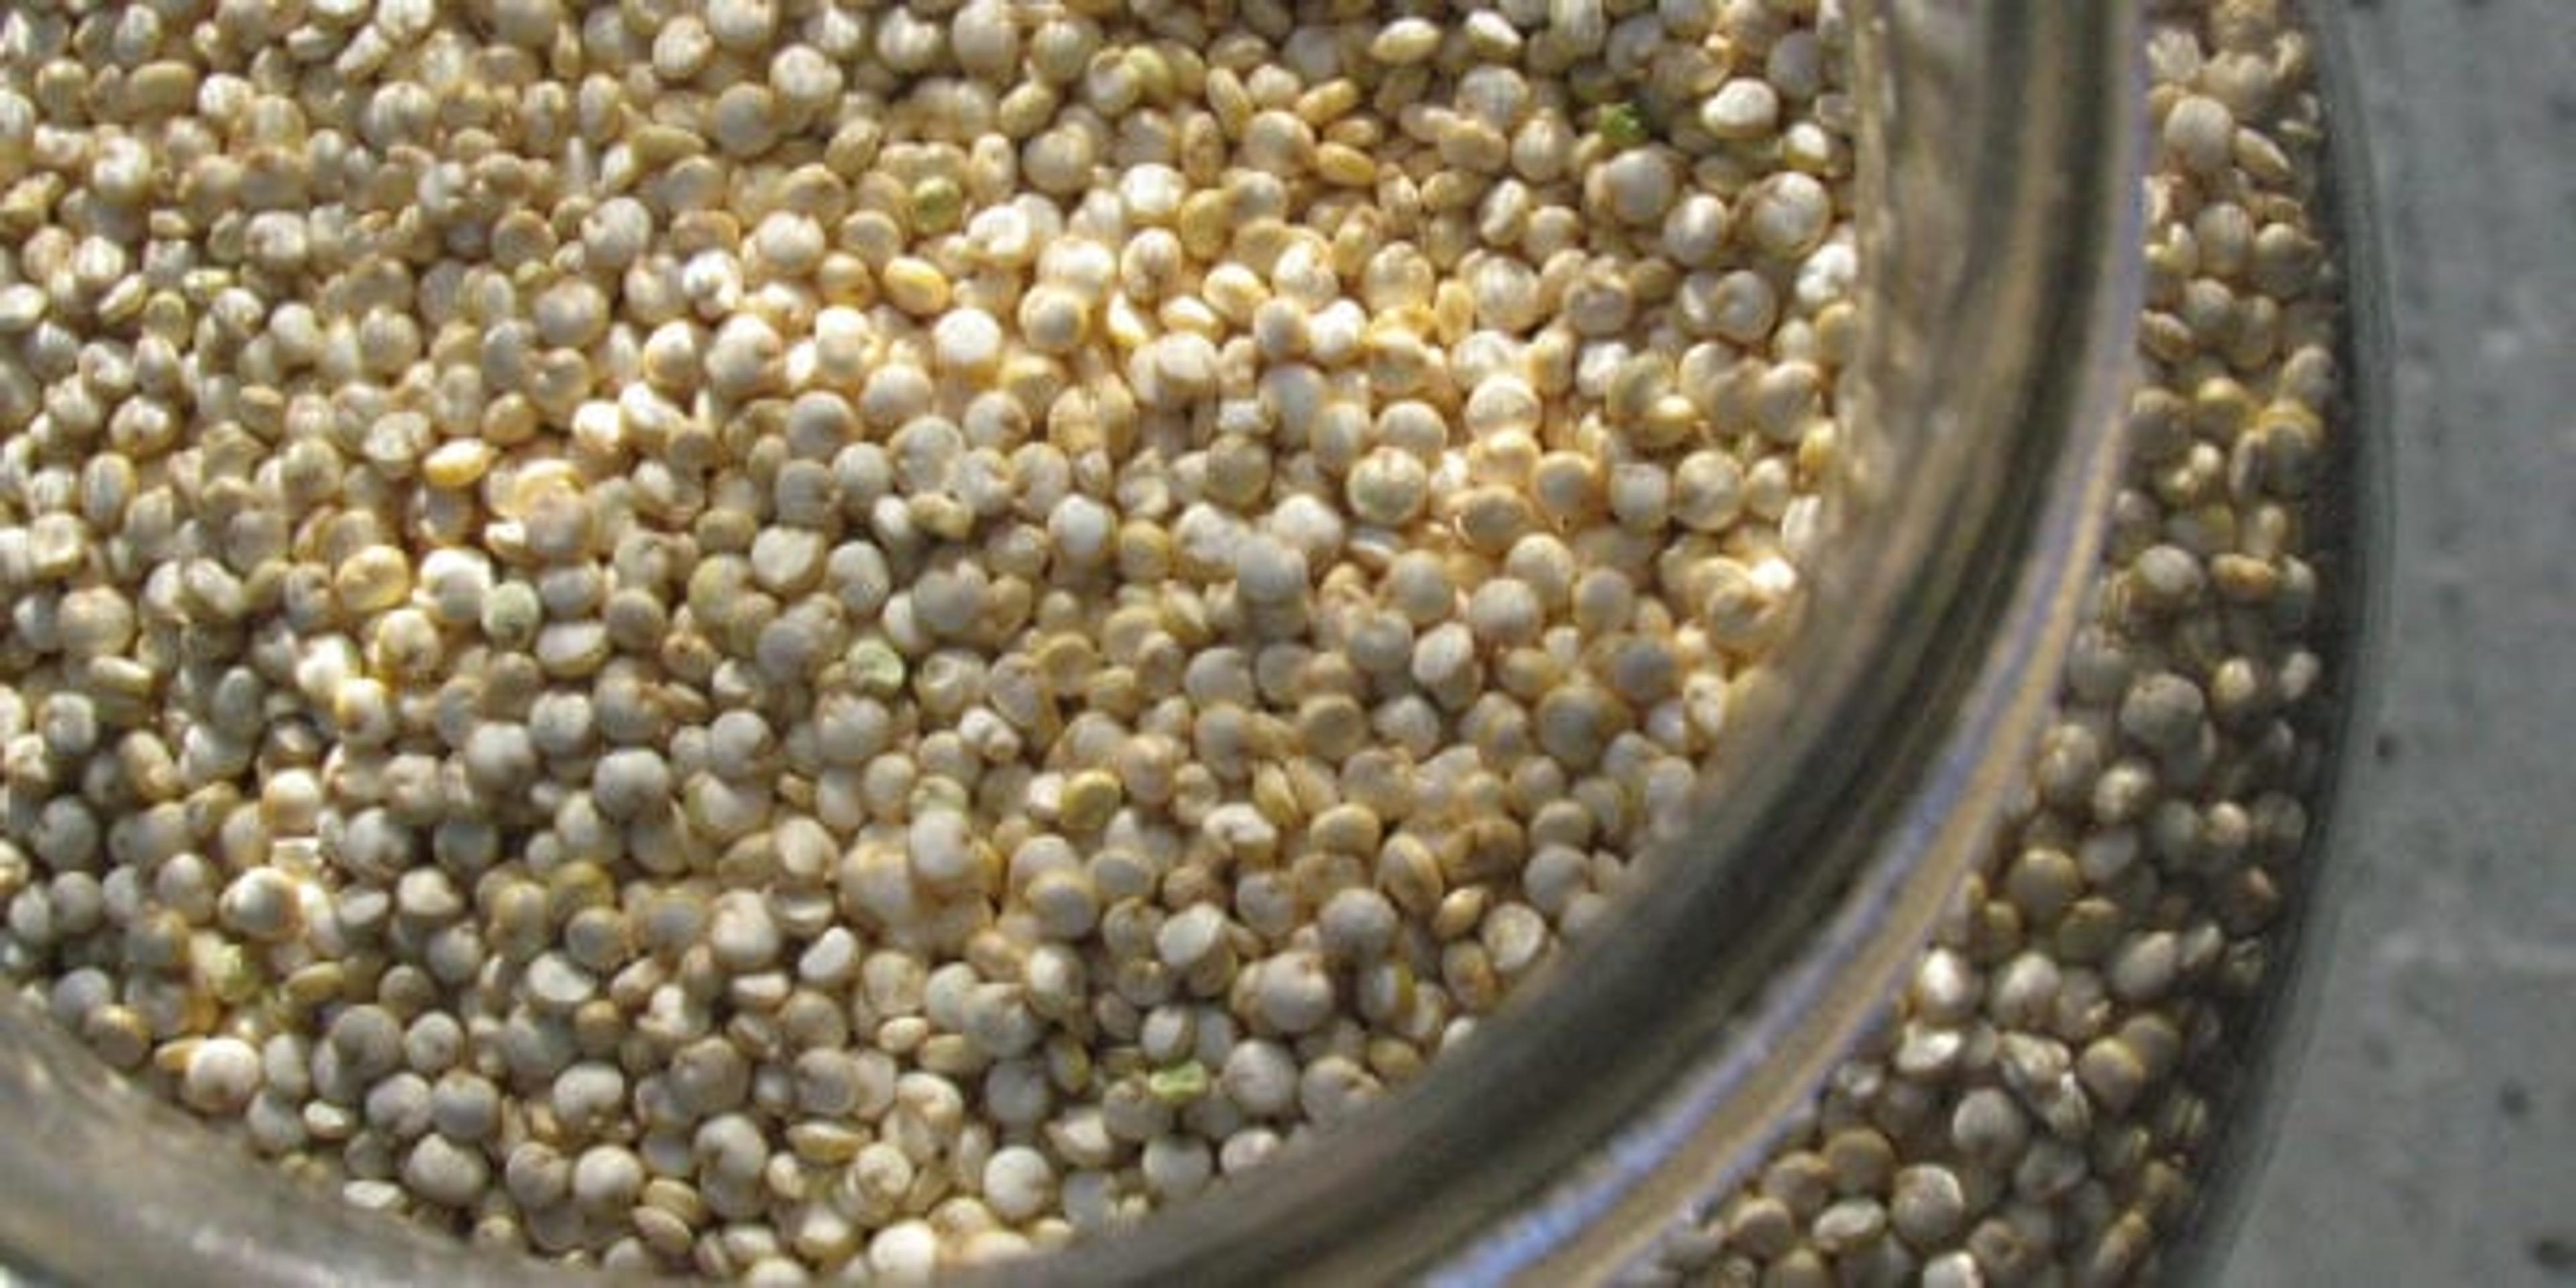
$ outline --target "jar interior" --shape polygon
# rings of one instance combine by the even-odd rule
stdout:
[[[1770,1125],[1846,1048],[1977,847],[1956,806],[1990,797],[2027,742],[2028,684],[2064,640],[2073,579],[2091,565],[2108,458],[2110,371],[2127,348],[2136,181],[2133,7],[1878,0],[1850,6],[1861,127],[1862,353],[1844,390],[1846,430],[1796,630],[1774,687],[1731,715],[1730,746],[1759,750],[1712,765],[1703,805],[1639,866],[1604,926],[1421,1080],[1302,1149],[1134,1229],[1010,1271],[1014,1280],[1346,1281],[1424,1271],[1478,1277],[1613,1260],[1651,1233],[1648,1221],[1757,1160]],[[483,1254],[331,1204],[206,1138],[191,1120],[129,1087],[13,996],[0,997],[0,1163],[14,1190],[0,1210],[0,1245],[33,1271],[80,1283],[220,1277],[280,1282],[570,1282],[590,1276]]]

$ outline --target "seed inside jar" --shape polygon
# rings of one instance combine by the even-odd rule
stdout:
[[[2158,131],[2145,191],[2147,290],[2128,410],[2128,461],[2090,601],[2028,774],[2029,799],[2005,812],[1990,862],[1965,888],[1870,1041],[1837,1069],[1750,1180],[1682,1215],[1650,1258],[1649,1273],[1722,1284],[2124,1282],[2150,1278],[2168,1243],[2187,1232],[2215,1132],[2240,1082],[2234,1061],[2279,939],[2277,921],[2302,860],[2328,702],[2320,650],[2331,633],[2334,521],[2313,468],[2340,431],[2339,290],[2328,266],[2320,152],[2324,130],[2307,32],[2287,5],[2170,4],[2148,22],[2149,116]],[[1721,92],[1707,110],[1750,113],[1751,91]]]
[[[102,1054],[358,1202],[543,1255],[770,1280],[858,1265],[892,1277],[1050,1246],[1192,1194],[1412,1078],[1591,920],[1652,821],[1677,809],[1724,726],[1730,688],[1777,647],[1800,583],[1791,532],[1832,467],[1833,383],[1852,335],[1839,34],[1810,15],[1749,5],[1343,16],[997,3],[868,12],[758,0],[585,12],[539,0],[483,10],[389,0],[298,10],[222,5],[201,29],[146,12],[0,20],[0,221],[17,241],[1,287],[7,792],[37,827],[6,867],[6,967]]]
[[[898,1280],[1052,1247],[1197,1194],[1413,1078],[1602,912],[1629,859],[1690,794],[1740,692],[1789,641],[1856,323],[1844,32],[1835,7],[1735,0],[1374,13],[975,1],[859,11],[792,0],[630,6],[246,1],[184,23],[155,8],[0,18],[0,787],[19,828],[0,850],[0,968],[104,1058],[352,1202],[544,1257],[777,1283],[857,1270]],[[2289,300],[2318,262],[2254,71],[2164,38],[2163,146],[2192,183],[2272,186],[2198,207],[2149,341],[2238,363],[2235,387],[2179,389],[2135,519],[2119,610],[2179,623],[2210,595],[2295,629],[2295,521],[2248,506],[2309,476],[2325,388]],[[2020,1006],[2155,1006],[2235,941],[2141,925],[2131,844],[2250,848],[2296,832],[2277,792],[2169,820],[2176,763],[2221,775],[2230,735],[2278,706],[2297,666],[2269,652],[2147,669],[2122,617],[2099,642],[2104,711],[2051,743],[2089,817],[2031,839],[2061,972]],[[1778,1265],[2000,1244],[1993,1188],[1889,1131],[1825,1144],[1747,1228]],[[2147,1008],[2023,1056],[2051,1100],[1978,1110],[1979,1157],[2063,1122],[2116,1123],[2171,1076],[2171,1043]],[[2262,892],[2231,879],[2223,935],[2250,934]],[[1949,982],[1919,986],[1945,1024],[1972,1006]]]

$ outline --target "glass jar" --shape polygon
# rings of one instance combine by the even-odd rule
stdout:
[[[1796,649],[1768,689],[1730,717],[1750,755],[1713,771],[1706,805],[1641,863],[1617,912],[1465,1047],[1380,1106],[1215,1193],[1123,1233],[1010,1269],[1007,1279],[1049,1282],[1560,1282],[1647,1271],[1676,1219],[1744,1181],[1793,1128],[1821,1086],[1886,1020],[1964,884],[1989,859],[2050,712],[2117,506],[2142,291],[2140,190],[2151,147],[2139,4],[1976,4],[1957,0],[1854,0],[1867,317],[1838,481]],[[0,996],[0,1263],[58,1282],[576,1282],[581,1273],[501,1259],[331,1204],[211,1140],[184,1116],[128,1087],[14,996]],[[2316,635],[2328,688],[2307,774],[2321,800],[2353,709],[2376,541],[2375,449],[2365,436],[2320,484],[2331,574]],[[2364,434],[2379,406],[2369,231],[2341,182],[2330,189],[2335,252],[2353,301],[2342,364]],[[2277,961],[2225,1020],[2228,1035],[2257,1034],[2212,1103],[2232,1117],[2297,1019]],[[2232,1130],[2214,1168],[2218,1211],[2259,1130]],[[2365,173],[2348,129],[2336,133],[2331,178]],[[2329,56],[2325,92],[2349,104],[2350,73]],[[2302,889],[2289,899],[2294,924],[2327,900]],[[2285,957],[2296,934],[2266,938]]]

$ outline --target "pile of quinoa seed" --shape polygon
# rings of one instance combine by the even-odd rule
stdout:
[[[1755,1178],[1679,1221],[1639,1280],[1773,1286],[2119,1284],[2153,1277],[2162,1246],[2184,1229],[2237,1083],[2251,1006],[2263,993],[2283,903],[2297,883],[2330,688],[2314,641],[2332,626],[2315,556],[2344,543],[2313,525],[2332,519],[2339,321],[2322,211],[2323,121],[2309,36],[2283,0],[2166,0],[2149,8],[2152,147],[2145,193],[2147,287],[2129,415],[2128,465],[2084,623],[2060,681],[2059,706],[1985,870],[1970,880],[1875,1037],[1840,1068]]]
[[[1653,822],[1674,816],[1793,617],[1855,323],[1839,17],[1803,0],[1507,0],[1496,6],[813,0],[153,0],[108,7],[36,0],[0,14],[0,971],[103,1059],[350,1202],[562,1261],[778,1282],[922,1274],[1052,1246],[1187,1197],[1413,1077],[1600,912]]]

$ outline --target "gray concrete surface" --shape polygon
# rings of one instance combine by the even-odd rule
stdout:
[[[2319,992],[2321,1008],[2272,1157],[2222,1282],[2231,1285],[2576,1285],[2576,822],[2576,473],[2576,0],[2354,0],[2351,31],[2363,79],[2395,313],[2394,572],[2379,710],[2344,822],[2345,902]]]

